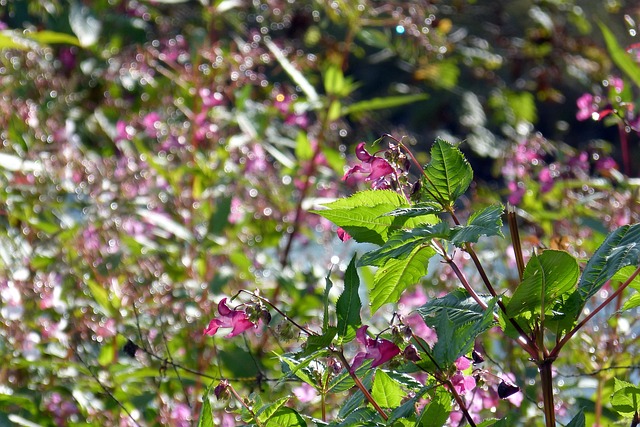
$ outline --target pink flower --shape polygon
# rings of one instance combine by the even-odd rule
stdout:
[[[337,234],[339,239],[344,242],[352,238],[352,236],[347,233],[344,229],[340,227],[340,228],[337,229]]]
[[[552,175],[551,171],[548,167],[544,167],[539,173],[538,178],[541,185],[541,193],[545,193],[549,191],[553,188],[554,183],[554,179]]]
[[[214,336],[219,328],[232,328],[231,332],[225,337],[229,338],[233,337],[257,325],[250,321],[245,311],[234,309],[230,309],[226,304],[227,298],[223,298],[218,305],[218,311],[220,316],[211,320],[208,326],[203,332],[204,334]]]
[[[158,134],[158,130],[157,125],[160,120],[160,115],[156,112],[151,112],[143,117],[142,124],[147,134],[150,136],[156,137]]]
[[[515,182],[511,180],[507,185],[509,192],[510,190],[510,194],[508,197],[508,202],[513,205],[520,203],[526,191],[524,184]]]
[[[292,389],[292,393],[303,403],[307,403],[312,401],[318,394],[315,388],[310,385],[306,383],[302,383],[301,385]]]
[[[201,97],[202,101],[204,107],[210,108],[223,104],[224,98],[222,94],[218,92],[213,92],[208,88],[200,88],[198,92],[199,96]]]
[[[451,377],[451,382],[453,386],[457,393],[462,395],[469,391],[473,390],[476,386],[476,382],[473,376],[466,376],[461,373],[457,373]]]
[[[356,147],[356,156],[362,163],[362,165],[355,165],[347,171],[343,177],[343,181],[346,180],[355,173],[369,174],[365,179],[365,182],[372,181],[372,189],[382,189],[389,188],[390,184],[389,179],[395,175],[395,170],[386,159],[369,154],[365,148],[365,143],[363,142]]]
[[[594,102],[594,98],[592,94],[586,93],[577,99],[576,103],[578,108],[578,111],[576,115],[577,120],[582,121],[592,118],[593,114],[597,112],[597,106]]]
[[[356,333],[356,337],[359,342],[365,346],[365,351],[359,353],[355,356],[351,367],[351,371],[354,372],[361,366],[365,359],[372,359],[373,361],[371,367],[374,368],[388,361],[400,353],[400,349],[391,341],[384,339],[373,339],[367,336],[367,332],[368,326],[361,326]]]

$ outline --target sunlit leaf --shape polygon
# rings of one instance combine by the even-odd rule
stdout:
[[[42,44],[69,44],[73,45],[80,46],[80,42],[77,37],[70,34],[56,32],[47,30],[42,30],[44,31],[39,31],[25,34],[25,37],[29,38],[38,42]]]
[[[615,411],[624,416],[632,416],[637,413],[640,413],[640,388],[630,383],[614,378],[614,391],[611,396],[610,401],[612,407]]]
[[[566,426],[567,427],[585,427],[586,423],[585,422],[585,417],[582,407],[579,412],[574,417]]]
[[[446,206],[452,205],[468,188],[473,178],[473,172],[470,165],[458,148],[447,142],[439,138],[437,138],[431,149],[431,161],[426,167],[424,171],[428,178],[423,180],[423,184],[421,193],[426,200],[434,201]]]
[[[409,95],[401,95],[395,96],[374,98],[352,104],[347,106],[342,109],[342,115],[354,114],[357,113],[391,108],[421,101],[428,99],[428,95],[424,94],[411,94]]]
[[[451,400],[451,394],[441,387],[439,387],[434,391],[434,396],[421,413],[418,425],[421,427],[442,427],[446,422],[452,409]]]
[[[398,407],[406,394],[402,389],[400,385],[382,370],[378,369],[375,374],[373,386],[371,393],[376,402],[383,408],[393,408]]]
[[[501,230],[502,225],[502,221],[501,217],[503,213],[504,207],[500,204],[487,207],[479,211],[474,212],[470,217],[466,226],[462,226],[456,227],[452,230],[450,240],[453,244],[460,245],[469,242],[474,243],[478,241],[481,236],[499,236],[504,237]]]
[[[436,253],[434,249],[430,247],[416,247],[409,255],[401,259],[390,259],[377,270],[370,292],[370,298],[371,310],[373,314],[383,305],[390,302],[397,302],[406,288],[418,282],[423,276],[427,274],[427,270],[429,261]]]
[[[640,66],[633,59],[618,43],[613,33],[601,21],[598,24],[605,40],[606,45],[612,60],[620,70],[621,70],[634,82],[637,87],[640,87]]]

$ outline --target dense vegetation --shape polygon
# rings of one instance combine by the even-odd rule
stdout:
[[[640,45],[636,43],[640,11],[633,1],[376,1],[94,0],[0,0],[0,425],[83,426],[88,425],[255,426],[471,426],[638,425],[640,267],[640,105]]]

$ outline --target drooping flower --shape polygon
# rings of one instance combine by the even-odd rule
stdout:
[[[226,304],[227,298],[223,298],[218,305],[219,318],[213,318],[203,332],[204,334],[214,336],[219,328],[232,328],[231,332],[225,337],[229,338],[233,337],[257,325],[250,321],[246,312],[242,310],[234,309],[230,309]]]
[[[454,388],[458,394],[464,394],[469,391],[473,390],[476,386],[476,382],[475,378],[471,375],[466,375],[462,372],[470,368],[471,364],[470,360],[463,356],[456,360],[454,364],[459,371],[450,378],[451,382]]]
[[[400,350],[397,345],[390,341],[385,339],[373,339],[367,336],[367,332],[368,326],[362,325],[356,333],[356,339],[365,346],[365,351],[357,353],[353,360],[350,371],[355,372],[367,358],[373,360],[371,367],[374,368],[390,360],[397,355],[400,354]]]
[[[364,180],[367,182],[371,181],[372,189],[385,189],[390,187],[390,180],[395,174],[395,170],[387,160],[381,157],[377,157],[367,152],[364,141],[356,146],[356,156],[362,163],[362,165],[355,165],[348,170],[343,177],[343,181],[349,179],[353,174],[358,173],[368,174]]]

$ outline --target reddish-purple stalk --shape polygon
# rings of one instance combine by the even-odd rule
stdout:
[[[375,400],[357,376],[355,372],[352,372],[350,365],[342,351],[335,351],[336,354],[340,359],[344,366],[356,385],[364,395],[367,400],[381,416],[386,422],[388,420],[388,416]]]
[[[434,375],[435,379],[442,384],[446,385],[449,390],[454,397],[454,399],[458,405],[466,420],[467,420],[471,427],[476,427],[476,425],[468,410],[464,401],[455,388],[449,379],[442,379],[442,370],[439,365],[430,353],[430,349],[426,348],[413,332],[411,334],[413,339],[417,344],[423,351],[435,366],[437,371]]]

